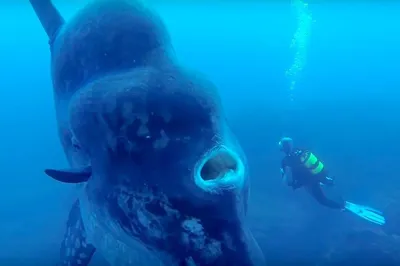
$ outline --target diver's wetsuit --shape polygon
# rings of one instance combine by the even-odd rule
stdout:
[[[333,185],[333,180],[329,178],[326,170],[324,169],[317,174],[312,174],[309,169],[307,169],[301,161],[299,156],[308,151],[300,149],[296,149],[282,159],[281,166],[283,170],[287,167],[291,168],[292,182],[290,185],[295,189],[305,186],[316,200],[321,204],[327,207],[335,209],[343,209],[345,205],[345,201],[337,201],[329,199],[326,197],[321,188],[321,184],[331,186]],[[286,173],[282,172],[282,177]]]

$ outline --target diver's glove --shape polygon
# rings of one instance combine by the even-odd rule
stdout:
[[[385,219],[381,212],[372,208],[369,207],[356,204],[347,201],[346,200],[344,209],[349,211],[359,216],[364,219],[376,224],[380,225],[384,225],[385,223]]]

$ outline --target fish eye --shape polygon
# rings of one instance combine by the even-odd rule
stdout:
[[[74,137],[73,136],[71,140],[72,146],[75,150],[81,150],[81,147],[78,142],[76,138]]]

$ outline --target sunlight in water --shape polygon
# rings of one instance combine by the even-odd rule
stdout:
[[[297,22],[297,27],[291,42],[291,48],[294,49],[295,53],[294,59],[290,68],[286,71],[286,75],[289,79],[290,83],[289,91],[290,95],[290,99],[293,100],[293,94],[296,83],[305,65],[306,61],[308,43],[310,37],[311,25],[313,21],[311,12],[309,10],[308,4],[303,0],[292,0],[291,4],[296,16]]]

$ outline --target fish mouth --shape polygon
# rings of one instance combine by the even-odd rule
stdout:
[[[244,181],[244,175],[245,169],[244,164],[239,155],[225,146],[218,146],[207,152],[199,162],[195,168],[196,169],[194,178],[197,186],[206,191],[217,193],[223,190],[238,188],[242,188]]]

